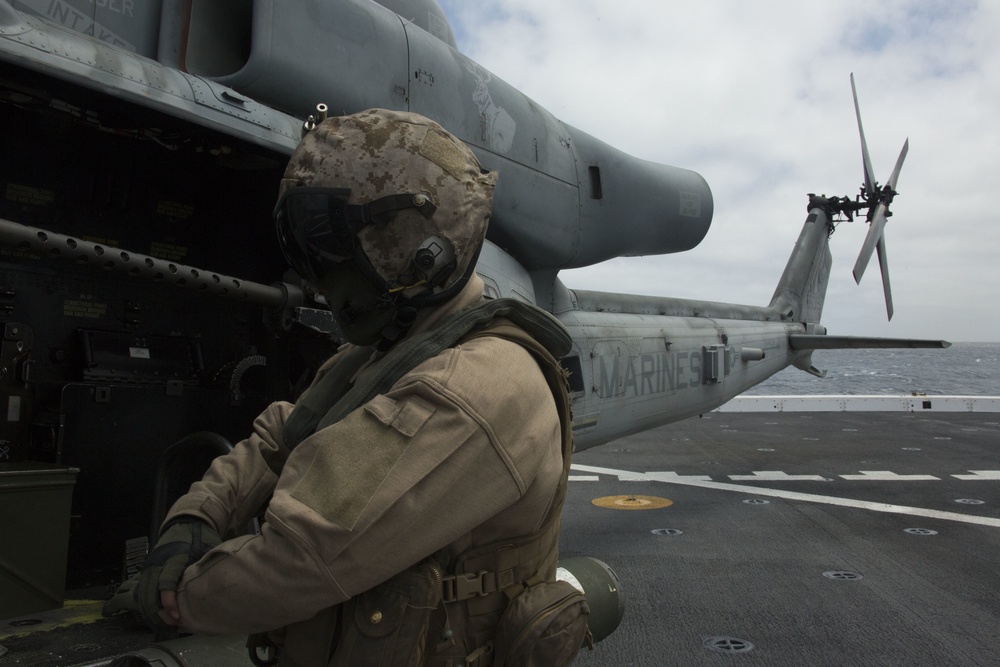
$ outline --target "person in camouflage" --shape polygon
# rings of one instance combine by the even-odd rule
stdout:
[[[556,319],[530,305],[484,301],[482,282],[474,270],[490,216],[497,173],[484,172],[470,149],[434,122],[412,113],[373,110],[326,120],[305,136],[286,168],[275,213],[280,246],[293,268],[322,294],[348,341],[318,372],[313,384],[297,402],[274,402],[253,423],[253,433],[222,458],[171,507],[137,586],[137,597],[149,621],[197,633],[265,633],[283,665],[491,664],[489,641],[511,590],[532,578],[553,578],[571,440],[565,382],[554,359],[568,351],[569,337]],[[260,534],[243,535],[244,526],[264,509]]]

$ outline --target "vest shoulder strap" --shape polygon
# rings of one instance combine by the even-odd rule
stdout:
[[[443,597],[446,602],[459,601],[488,596],[503,592],[507,597],[497,599],[491,606],[500,607],[508,599],[522,591],[526,581],[539,577],[558,540],[562,511],[566,496],[573,449],[572,415],[566,371],[549,351],[519,326],[503,318],[497,318],[490,325],[476,330],[461,340],[465,341],[480,337],[495,336],[521,345],[536,357],[555,400],[560,419],[563,469],[551,508],[539,530],[512,540],[508,539],[478,547],[460,558],[453,572],[443,579]]]
[[[571,348],[572,341],[565,327],[551,314],[534,306],[511,299],[501,299],[485,302],[450,316],[431,330],[402,341],[376,362],[352,385],[349,380],[367,359],[359,359],[356,366],[329,379],[320,380],[324,390],[309,398],[319,386],[313,388],[296,407],[289,419],[296,429],[285,429],[285,444],[291,449],[312,433],[335,423],[379,393],[384,393],[403,376],[421,363],[452,347],[470,332],[482,329],[492,332],[482,335],[510,335],[530,350],[558,366],[554,359],[564,356]],[[510,319],[509,329],[491,324],[498,318]],[[331,371],[332,375],[342,363],[338,363]]]

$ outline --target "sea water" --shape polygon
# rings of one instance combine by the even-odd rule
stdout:
[[[1000,396],[1000,343],[956,343],[945,349],[901,349],[815,350],[811,361],[816,368],[827,371],[826,378],[819,378],[794,368],[787,368],[747,391],[746,395],[908,395],[912,394],[947,395]]]

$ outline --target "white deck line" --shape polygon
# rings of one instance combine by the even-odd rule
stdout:
[[[622,481],[641,481],[658,482],[742,493],[757,497],[762,496],[797,501],[831,505],[880,512],[951,521],[1000,528],[1000,519],[996,518],[930,509],[853,499],[752,486],[700,480],[690,476],[680,476],[672,472],[649,472],[645,473],[592,466],[573,464],[572,469],[578,472],[595,473],[602,475],[616,476]]]
[[[882,395],[741,395],[715,409],[720,412],[946,412],[982,412],[987,413],[1000,412],[1000,396]]]

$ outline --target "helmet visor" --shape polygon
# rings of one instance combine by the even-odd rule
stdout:
[[[437,207],[426,194],[405,194],[389,195],[365,204],[347,204],[351,190],[344,188],[296,187],[288,190],[279,200],[275,208],[274,215],[279,245],[286,259],[295,271],[306,280],[314,282],[331,273],[338,263],[364,255],[357,234],[369,224],[382,229],[399,210],[414,209],[429,219]]]
[[[299,187],[289,189],[277,203],[274,214],[279,245],[287,261],[298,274],[308,281],[316,281],[331,273],[337,264],[354,257],[358,245],[357,230],[350,225],[347,198],[351,191],[343,188],[326,188]]]

